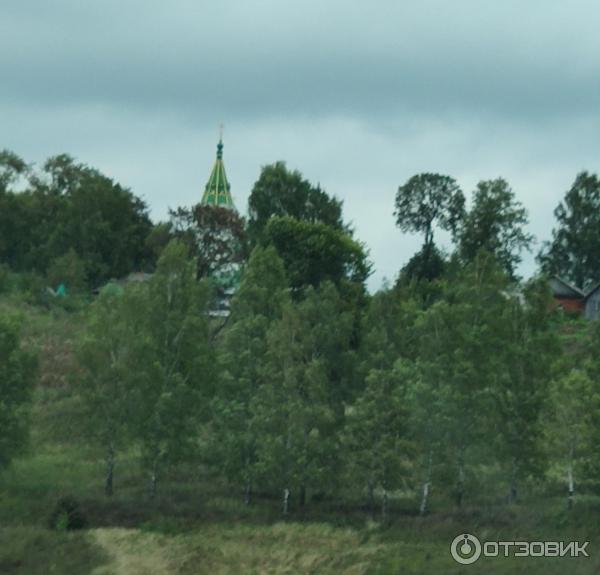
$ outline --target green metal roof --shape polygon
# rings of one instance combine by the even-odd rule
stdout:
[[[201,205],[209,205],[223,207],[236,210],[230,191],[230,185],[228,182],[223,161],[223,144],[221,139],[217,146],[217,153],[216,160],[202,198]]]

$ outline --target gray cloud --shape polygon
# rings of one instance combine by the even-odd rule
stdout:
[[[593,112],[600,86],[599,42],[592,15],[599,12],[592,2],[495,2],[475,0],[451,2],[328,2],[326,10],[320,2],[117,2],[87,3],[61,1],[49,3],[30,2],[3,9],[1,65],[5,79],[1,97],[43,105],[108,102],[126,108],[168,109],[203,120],[215,111],[240,118],[284,114],[326,115],[340,111],[360,116],[418,111],[437,114],[455,112],[531,117]]]

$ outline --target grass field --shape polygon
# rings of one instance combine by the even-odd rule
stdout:
[[[575,510],[568,512],[560,495],[553,498],[530,494],[518,505],[486,504],[456,512],[446,500],[433,498],[432,513],[423,519],[414,515],[415,501],[405,494],[392,500],[390,523],[384,526],[368,517],[357,502],[309,504],[303,512],[295,510],[283,521],[277,501],[264,498],[246,507],[240,494],[200,464],[172,470],[161,484],[158,497],[150,501],[135,452],[120,458],[116,466],[115,495],[107,499],[102,492],[103,464],[99,454],[80,440],[76,432],[77,401],[71,392],[67,373],[72,365],[71,349],[80,325],[79,315],[61,310],[43,311],[0,301],[0,313],[19,307],[27,319],[25,326],[28,345],[40,351],[42,378],[35,395],[31,450],[0,475],[0,573],[8,575],[45,574],[102,575],[223,574],[353,574],[357,575],[442,574],[600,574],[600,499],[591,496],[578,499]],[[469,567],[455,563],[449,553],[450,542],[461,532],[470,532],[485,540],[589,540],[589,558],[484,558]],[[76,531],[49,529],[48,519],[57,500],[65,494],[77,498],[87,519],[87,528]]]

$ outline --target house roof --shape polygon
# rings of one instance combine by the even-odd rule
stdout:
[[[588,296],[581,290],[558,276],[555,276],[550,279],[550,287],[554,296],[558,298],[562,298],[583,299]]]

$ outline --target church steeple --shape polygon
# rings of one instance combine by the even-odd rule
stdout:
[[[222,133],[217,146],[216,160],[202,198],[201,205],[207,205],[223,207],[236,210],[230,191],[230,185],[227,179],[223,159],[223,144]]]

